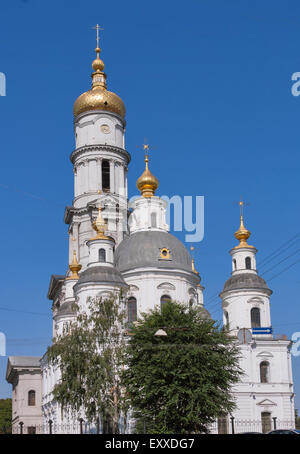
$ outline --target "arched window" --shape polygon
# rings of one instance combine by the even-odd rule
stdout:
[[[103,263],[106,262],[106,253],[105,249],[101,248],[103,249],[99,249],[99,262]]]
[[[137,320],[137,301],[135,297],[130,297],[127,302],[128,321],[129,325],[133,323],[133,322]]]
[[[266,361],[264,361],[260,363],[260,382],[263,383],[268,383],[269,381],[269,363]]]
[[[168,295],[163,295],[160,300],[161,310],[163,306],[163,305],[167,303],[171,302],[171,297]]]
[[[251,327],[253,328],[257,328],[261,326],[260,315],[260,309],[256,307],[255,307],[251,309]]]
[[[233,259],[233,267],[235,271],[237,268],[236,259]]]
[[[189,307],[192,308],[194,303],[194,301],[192,297],[189,301]]]
[[[105,160],[103,160],[102,165],[102,189],[105,191],[109,191],[110,189],[110,166],[109,161]]]
[[[227,311],[224,311],[225,325],[228,329],[229,326],[229,316]]]
[[[36,394],[34,390],[30,390],[28,393],[28,406],[35,406],[36,404]]]
[[[251,269],[251,259],[250,257],[246,257],[245,262],[246,269]]]
[[[152,227],[156,228],[157,226],[157,217],[155,212],[151,213],[151,227]]]

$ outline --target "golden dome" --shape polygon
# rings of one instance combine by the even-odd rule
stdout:
[[[82,266],[78,263],[76,255],[76,251],[74,249],[73,254],[73,260],[71,264],[69,264],[69,268],[72,273],[73,274],[69,276],[65,279],[70,280],[75,279],[79,279],[79,278],[78,272],[81,270]]]
[[[111,240],[112,238],[105,235],[105,233],[107,229],[107,225],[102,216],[102,209],[100,206],[98,209],[98,214],[96,219],[92,222],[92,226],[94,230],[95,230],[97,234],[96,237],[91,238],[91,240],[102,239],[107,239]]]
[[[106,87],[106,75],[103,71],[104,67],[104,62],[99,58],[100,50],[97,44],[96,52],[97,56],[92,65],[94,71],[92,74],[92,89],[80,95],[76,100],[74,104],[73,111],[75,117],[84,112],[96,110],[103,110],[116,113],[124,119],[125,117],[125,106],[121,98],[116,94],[107,90]]]
[[[251,232],[245,228],[244,224],[243,223],[243,215],[241,215],[240,218],[240,226],[238,230],[236,231],[234,235],[236,239],[240,241],[239,245],[234,248],[240,248],[245,247],[252,248],[255,246],[251,246],[247,244],[247,241],[251,234]]]
[[[136,185],[138,189],[139,189],[143,197],[153,197],[155,194],[155,192],[159,185],[158,179],[153,175],[152,174],[149,169],[148,166],[149,159],[147,154],[146,153],[145,160],[146,166],[145,170],[141,176],[137,181]]]

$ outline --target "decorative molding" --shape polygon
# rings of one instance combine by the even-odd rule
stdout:
[[[276,406],[278,405],[274,402],[268,399],[264,399],[264,400],[257,403],[256,405],[261,406]]]
[[[157,286],[157,289],[175,290],[176,290],[175,286],[173,284],[166,282],[162,283]]]
[[[262,304],[263,306],[264,302],[261,298],[257,297],[254,297],[250,298],[248,301],[247,299],[247,303],[252,304]]]
[[[257,356],[257,358],[271,358],[275,356],[271,353],[266,351],[263,352],[261,352],[255,356]]]
[[[86,145],[82,147],[76,148],[72,153],[70,157],[72,164],[74,164],[76,159],[88,152],[100,152],[98,151],[105,152],[110,152],[114,153],[121,158],[125,159],[128,165],[131,160],[131,155],[125,149],[115,146],[104,144],[95,144],[93,145]]]

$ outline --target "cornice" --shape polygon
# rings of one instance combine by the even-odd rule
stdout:
[[[112,152],[116,154],[118,156],[127,160],[127,165],[131,161],[131,157],[129,153],[125,149],[118,147],[110,145],[104,144],[96,144],[92,145],[86,145],[82,147],[76,148],[72,153],[70,157],[72,164],[74,164],[75,160],[79,157],[83,155],[88,152],[97,151],[103,151]]]

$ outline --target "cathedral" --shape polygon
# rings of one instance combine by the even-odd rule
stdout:
[[[52,274],[47,297],[52,301],[53,338],[62,332],[65,325],[75,319],[74,302],[81,308],[85,307],[88,297],[103,296],[120,289],[126,289],[128,322],[136,321],[140,313],[171,300],[184,302],[197,307],[204,318],[211,318],[204,306],[202,286],[192,258],[183,243],[170,233],[166,220],[167,202],[155,194],[159,184],[149,168],[148,147],[145,143],[145,170],[136,182],[140,194],[128,205],[127,172],[131,157],[125,146],[125,106],[118,94],[108,91],[98,38],[95,59],[92,64],[92,87],[77,98],[74,104],[74,121],[75,149],[70,156],[74,174],[74,197],[72,205],[66,207],[64,218],[69,234],[69,267],[65,275]],[[231,250],[232,273],[220,294],[223,312],[223,322],[240,345],[241,355],[240,365],[245,374],[233,390],[237,405],[233,414],[220,418],[211,429],[212,434],[252,431],[254,421],[257,431],[267,432],[276,427],[294,427],[294,397],[290,347],[292,343],[284,337],[275,338],[272,331],[270,308],[270,297],[272,292],[256,270],[256,248],[248,243],[250,232],[246,229],[241,211],[240,226],[234,236],[238,242]],[[63,415],[58,404],[53,400],[52,389],[59,379],[59,371],[49,365],[46,354],[42,357],[9,357],[6,378],[13,388],[13,433],[20,433],[76,433],[83,431],[84,415],[79,423]],[[132,427],[121,421],[120,433],[131,433]]]

